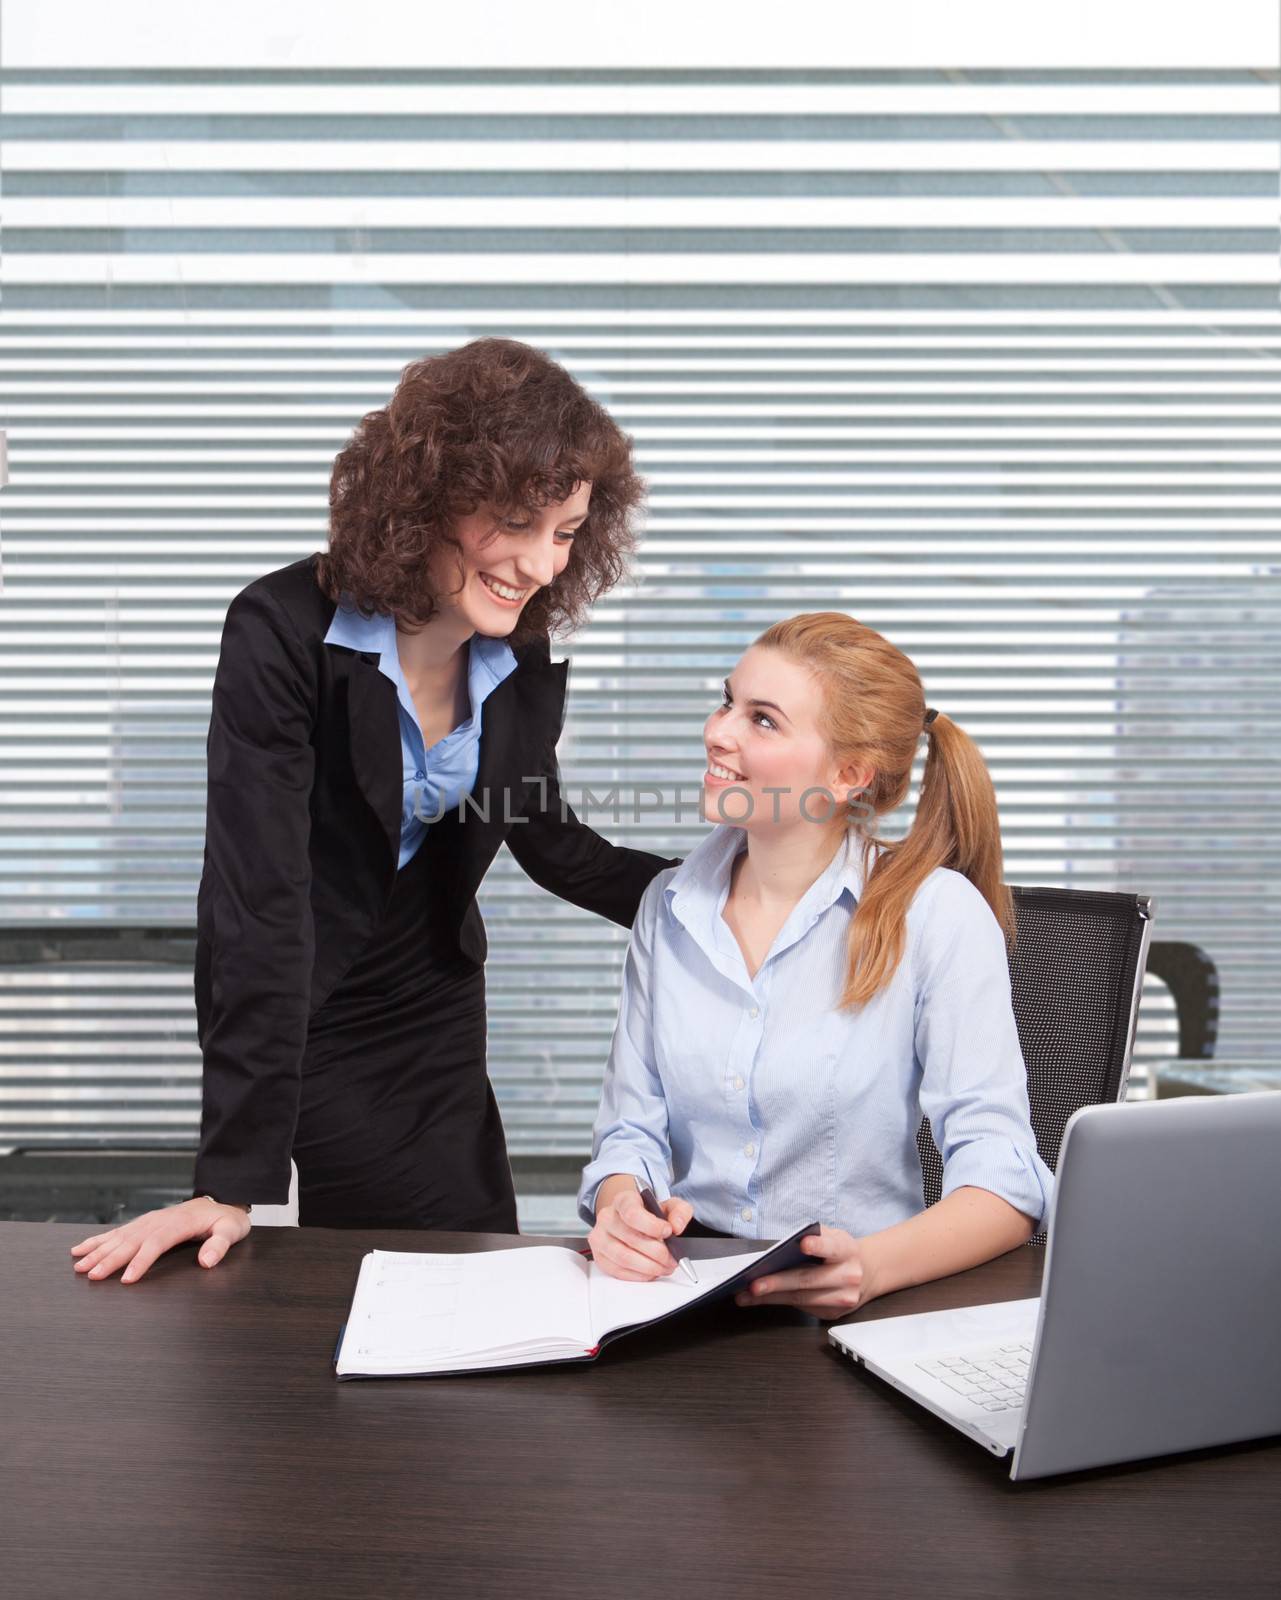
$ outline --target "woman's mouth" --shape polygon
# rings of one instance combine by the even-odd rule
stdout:
[[[483,571],[477,575],[494,603],[510,609],[517,609],[523,604],[530,591],[529,587],[519,588],[503,582]]]
[[[722,787],[746,782],[745,776],[731,768],[709,758],[707,770],[704,775],[704,785],[711,787]]]

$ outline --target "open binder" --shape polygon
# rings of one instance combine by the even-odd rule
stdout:
[[[591,1361],[613,1340],[701,1305],[732,1296],[764,1274],[815,1264],[819,1258],[802,1253],[799,1239],[821,1232],[813,1222],[777,1244],[742,1254],[692,1259],[700,1281],[693,1286],[678,1272],[645,1284],[612,1278],[577,1249],[549,1245],[451,1255],[373,1250],[363,1256],[348,1318],[340,1333],[334,1363],[337,1379],[418,1376],[503,1369],[536,1364]]]

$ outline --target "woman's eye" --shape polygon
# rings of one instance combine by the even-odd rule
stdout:
[[[528,523],[521,524],[508,521],[503,524],[509,531],[521,532],[528,531],[532,524]],[[573,541],[577,530],[560,530],[557,535],[558,540],[568,543]]]
[[[754,716],[759,719],[762,724],[773,730],[775,726],[771,718],[766,713],[758,712]]]

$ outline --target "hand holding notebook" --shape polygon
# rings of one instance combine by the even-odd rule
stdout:
[[[677,1272],[650,1282],[628,1282],[608,1275],[575,1248],[538,1246],[457,1255],[373,1250],[363,1257],[351,1308],[335,1359],[337,1378],[417,1376],[594,1359],[607,1342],[695,1306],[731,1295],[765,1273],[813,1263],[799,1248],[800,1238],[821,1231],[813,1222],[778,1244],[729,1256],[707,1256],[697,1260],[698,1284],[690,1284]]]

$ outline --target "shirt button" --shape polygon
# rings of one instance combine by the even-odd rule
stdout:
[[[744,1221],[751,1221],[753,1216],[752,1207],[746,1206],[741,1209],[741,1216]]]
[[[756,1019],[759,1015],[759,1007],[754,1005],[749,1009],[749,1018]]]
[[[742,1090],[744,1086],[744,1080],[741,1075],[734,1078],[734,1088],[737,1090]]]
[[[755,1156],[755,1147],[754,1143],[749,1143],[744,1146],[744,1154],[749,1157]]]

